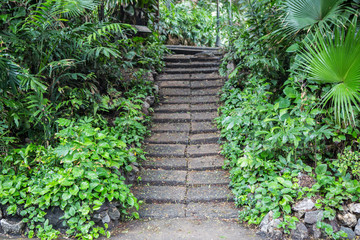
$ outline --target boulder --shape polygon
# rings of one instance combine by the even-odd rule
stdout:
[[[305,215],[304,222],[308,224],[315,224],[317,222],[322,220],[323,216],[323,211],[321,210],[315,210],[317,211],[306,212]]]
[[[320,239],[321,235],[322,234],[320,229],[318,228],[317,228],[316,224],[313,224],[311,228],[311,230],[312,234],[315,239]]]
[[[351,213],[356,214],[360,214],[360,203],[352,203],[348,205],[348,208]]]
[[[298,223],[295,230],[294,228],[291,232],[291,239],[296,240],[300,240],[307,239],[309,236],[309,232],[306,226],[302,223]]]
[[[356,236],[353,230],[350,228],[342,226],[340,229],[340,231],[344,231],[347,235],[348,236],[344,239],[354,239]]]
[[[356,225],[354,230],[355,234],[359,236],[360,234],[360,218],[357,223],[357,225]]]
[[[340,225],[337,219],[335,218],[331,220],[330,221],[329,223],[332,227],[334,232],[338,232],[340,229]]]
[[[293,210],[296,211],[308,211],[314,208],[315,206],[314,202],[311,199],[307,198],[306,198],[301,201],[297,203],[293,206]]]
[[[281,220],[279,219],[273,219],[273,212],[271,211],[266,215],[265,216],[260,224],[260,235],[265,235],[274,239],[276,238],[279,239],[278,236],[280,236],[278,232],[278,226],[281,222]]]
[[[150,105],[148,102],[144,101],[142,105],[142,111],[145,115],[149,115],[149,111]]]
[[[268,212],[262,220],[259,226],[260,230],[260,232],[268,233],[269,224],[272,219],[273,213],[271,210],[270,212]]]
[[[357,219],[355,215],[351,213],[347,213],[343,214],[338,214],[337,216],[341,223],[346,227],[350,227],[350,228],[354,227],[357,223]]]
[[[121,215],[119,211],[116,207],[110,207],[108,211],[108,214],[111,219],[116,221],[117,220],[119,219]]]
[[[22,234],[23,230],[25,226],[25,223],[21,221],[17,222],[10,221],[5,219],[2,219],[0,222],[0,224],[5,234],[11,234],[18,235]]]
[[[109,223],[111,220],[108,214],[108,211],[104,211],[99,213],[94,214],[93,218],[95,222],[99,222],[101,221],[103,223]]]
[[[148,96],[145,98],[145,102],[147,102],[151,107],[155,102],[155,97],[153,96]]]

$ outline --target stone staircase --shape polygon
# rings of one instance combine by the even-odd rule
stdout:
[[[219,133],[213,121],[217,114],[217,109],[219,105],[219,92],[225,80],[219,76],[218,72],[221,56],[216,54],[198,55],[190,55],[178,54],[165,57],[166,67],[158,78],[157,83],[160,88],[161,103],[154,109],[152,135],[146,142],[147,159],[140,174],[141,182],[133,189],[137,198],[145,202],[140,211],[140,217],[146,218],[209,218],[234,219],[238,217],[238,211],[233,204],[233,197],[228,187],[229,181],[228,172],[221,169],[224,160],[219,154],[220,150],[219,143]],[[197,50],[192,49],[191,53]]]

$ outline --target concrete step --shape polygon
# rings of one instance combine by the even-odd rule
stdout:
[[[157,81],[194,81],[213,80],[217,80],[224,79],[218,74],[220,73],[200,73],[190,74],[187,73],[183,74],[162,74],[157,77]]]
[[[191,217],[199,219],[203,218],[207,219],[211,218],[224,219],[238,219],[239,213],[239,209],[236,208],[234,203],[230,202],[210,203],[212,202],[208,203],[190,203],[187,205],[186,212],[186,217]],[[178,208],[174,207],[174,211]]]
[[[140,172],[141,179],[141,183],[145,185],[146,184],[150,184],[151,186],[174,185],[185,185],[186,181],[187,171],[179,170],[169,170],[147,169]],[[206,179],[207,175],[203,174],[202,178]],[[213,179],[215,180],[217,176],[214,175]],[[198,176],[198,179],[201,179],[201,176]],[[193,180],[196,181],[197,179]],[[210,177],[207,178],[210,179]]]
[[[220,66],[220,62],[198,62],[194,61],[196,62],[182,63],[177,63],[167,62],[166,65],[167,68],[199,68],[210,67],[214,67],[218,68]]]
[[[189,88],[161,88],[160,91],[160,95],[163,96],[190,96],[191,94],[191,89]]]
[[[186,208],[186,204],[166,203],[159,204],[156,203],[152,204],[145,204],[141,206],[140,207],[139,212],[140,218],[162,219],[163,218],[180,218],[185,217]],[[202,212],[203,211],[197,209],[195,205],[194,207],[192,207],[195,216],[196,214],[201,216]],[[223,212],[222,210],[223,214],[225,214],[224,210]]]
[[[189,141],[189,132],[175,132],[177,133],[171,132],[163,132],[161,133],[153,133],[150,138],[146,139],[145,141],[146,143],[155,144],[187,144]]]
[[[195,89],[191,90],[191,96],[195,97],[208,96],[213,96],[217,97],[218,100],[220,98],[218,97],[221,92],[221,88],[214,87],[216,88],[200,89]]]
[[[213,121],[218,115],[217,111],[214,111],[210,112],[200,112],[192,113],[191,116],[191,120],[195,122],[206,121]]]
[[[155,113],[153,116],[153,122],[158,123],[186,123],[191,121],[191,117],[190,113]]]
[[[162,73],[169,74],[185,74],[202,73],[214,73],[219,71],[218,67],[207,68],[201,67],[203,68],[164,68],[162,72]]]
[[[218,56],[210,57],[198,56],[179,54],[175,54],[173,55],[169,55],[164,57],[164,61],[167,63],[182,63],[199,62],[217,62],[221,61],[222,58]]]
[[[186,158],[177,158],[171,157],[173,158],[147,158],[147,160],[142,163],[142,167],[148,169],[155,169],[174,170],[187,170],[187,168],[188,162]],[[196,159],[193,163],[194,169],[198,169],[195,167],[197,166],[197,162]]]
[[[212,170],[221,169],[224,163],[224,158],[219,155],[214,155],[216,156],[209,156],[194,158],[188,158],[188,169],[191,170]]]
[[[222,80],[205,80],[201,81],[192,81],[190,84],[191,89],[203,89],[216,88],[220,88],[224,85],[224,81]]]
[[[190,82],[189,80],[185,81],[168,81],[164,80],[166,81],[158,81],[157,84],[159,85],[160,89],[163,88],[170,88],[168,87],[177,88],[190,88]]]
[[[187,148],[187,156],[190,157],[195,157],[212,156],[217,155],[219,154],[221,150],[219,144],[199,144],[197,145],[189,145]]]
[[[219,106],[218,104],[214,103],[207,103],[203,104],[194,104],[190,105],[190,110],[193,112],[202,112],[206,111],[204,112],[211,111],[217,111],[217,110]]]
[[[189,187],[187,191],[186,201],[187,203],[206,202],[230,202],[234,201],[234,197],[228,187],[226,186],[204,185],[206,186],[197,186]]]
[[[204,52],[208,53],[212,53],[214,55],[222,55],[221,50],[221,48],[215,47],[217,48],[209,47],[198,47],[192,46],[174,45],[166,45],[167,48],[173,52],[177,54],[192,55],[196,54],[200,54]]]
[[[203,122],[198,122],[192,121],[191,124],[191,132],[192,134],[205,133],[209,133],[218,132],[218,128],[217,130],[215,123],[214,125],[211,121]]]
[[[161,144],[147,144],[144,149],[147,153],[146,156],[149,157],[185,157],[185,153],[186,145],[180,144],[165,144],[167,145]]]
[[[189,132],[190,130],[190,123],[180,123],[176,122],[178,123],[154,123],[151,128],[151,131],[156,133],[163,132]]]
[[[138,186],[135,186],[133,189],[134,196],[140,200],[142,200],[146,203],[184,203],[185,201],[186,187],[184,186],[147,186],[142,185]]]
[[[218,143],[220,138],[220,134],[217,132],[213,132],[215,133],[207,133],[191,134],[189,137],[189,143],[192,144],[199,144],[214,143]]]
[[[178,96],[169,96],[165,97],[162,99],[162,103],[167,104],[205,104],[218,103],[220,99],[219,96],[215,95],[211,95],[207,96],[182,96],[184,97]]]
[[[212,170],[204,171],[200,170],[202,171],[191,171],[188,173],[187,182],[188,185],[228,185],[230,181],[229,178],[229,173],[225,171],[221,170]],[[176,175],[176,173],[173,174]]]

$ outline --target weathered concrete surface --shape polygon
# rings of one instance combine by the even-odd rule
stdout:
[[[238,222],[231,220],[226,221],[217,219],[204,219],[182,218],[176,218],[174,219],[159,219],[148,221],[135,221],[124,224],[117,229],[113,234],[114,236],[110,239],[117,240],[192,240],[218,240],[222,239],[241,240],[251,240],[260,239],[253,230],[247,228],[241,227]]]

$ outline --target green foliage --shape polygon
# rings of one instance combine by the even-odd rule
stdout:
[[[323,98],[325,105],[330,99],[333,105],[335,117],[339,123],[342,122],[346,125],[347,123],[355,124],[355,117],[354,111],[359,109],[358,104],[360,99],[359,95],[360,85],[360,36],[356,32],[356,20],[346,29],[336,29],[335,34],[328,34],[325,36],[319,31],[316,33],[315,40],[307,41],[305,44],[307,51],[302,55],[304,60],[301,64],[312,79],[321,83],[330,83],[335,84]]]
[[[331,24],[341,24],[346,20],[346,16],[344,16],[344,11],[342,7],[343,0],[288,0],[284,2],[285,9],[284,9],[287,15],[285,19],[285,27],[289,28],[289,30],[295,33],[300,30],[308,30],[313,27],[316,26],[323,29],[330,30],[331,28]]]
[[[236,16],[240,28],[233,28],[232,44],[225,59],[221,73],[226,74],[228,61],[236,64],[235,70],[231,72],[223,90],[222,98],[224,105],[220,108],[221,114],[217,121],[222,137],[226,140],[222,146],[222,153],[227,158],[226,167],[230,167],[231,183],[237,205],[243,209],[240,213],[240,219],[251,224],[259,224],[265,215],[270,211],[282,222],[277,226],[289,234],[299,220],[292,210],[292,205],[306,197],[316,199],[316,208],[324,210],[324,220],[333,219],[337,211],[342,210],[345,203],[359,201],[360,191],[358,179],[358,147],[359,129],[355,127],[358,120],[357,111],[353,112],[353,125],[339,125],[331,117],[332,112],[318,107],[322,103],[321,96],[325,96],[326,102],[331,85],[321,87],[316,83],[326,76],[330,79],[341,79],[330,83],[341,83],[349,77],[353,79],[351,87],[356,85],[356,74],[359,67],[355,67],[352,73],[351,63],[356,65],[358,43],[355,28],[356,16],[350,28],[324,33],[325,26],[332,29],[337,22],[339,28],[345,26],[349,20],[349,11],[343,16],[342,1],[338,1],[339,10],[330,10],[329,15],[323,15],[324,22],[312,21],[304,19],[318,10],[319,5],[312,5],[322,2],[323,5],[335,3],[331,1],[286,1],[289,13],[285,22],[293,18],[301,23],[301,30],[308,30],[316,25],[323,30],[317,30],[316,40],[312,45],[315,36],[310,33],[307,37],[305,32],[288,37],[281,24],[280,10],[284,5],[281,1],[240,1],[241,11],[246,17]],[[330,226],[321,220],[317,225],[331,237],[337,239],[345,236],[343,232],[334,232]],[[306,48],[308,53],[296,54]],[[344,103],[337,104],[345,110]],[[277,23],[270,19],[280,19]],[[305,12],[305,7],[312,8]],[[351,96],[347,99],[358,99]],[[303,41],[304,37],[310,40]]]
[[[208,7],[207,9],[199,4],[196,4],[191,1],[186,1],[174,4],[170,3],[167,7],[165,1],[160,1],[160,21],[156,27],[168,43],[173,44],[208,46],[214,46],[216,38],[216,19],[211,13],[215,11],[213,3],[207,3]]]

